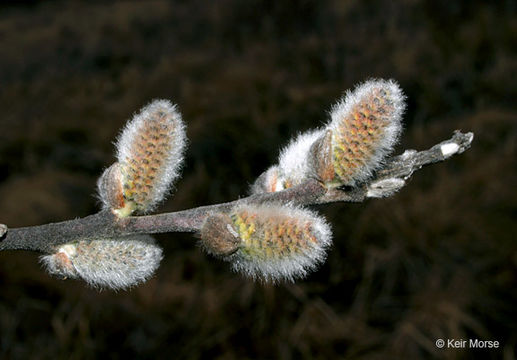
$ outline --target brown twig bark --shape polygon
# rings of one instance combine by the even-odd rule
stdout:
[[[426,165],[446,160],[453,155],[462,153],[469,148],[473,139],[473,134],[456,131],[452,138],[423,151],[407,150],[401,155],[389,159],[383,169],[377,172],[375,176],[366,183],[353,188],[334,188],[328,189],[316,179],[309,180],[302,184],[283,191],[254,195],[231,202],[200,207],[176,212],[123,218],[119,218],[110,211],[103,211],[83,218],[36,226],[9,229],[0,223],[0,250],[30,250],[53,254],[60,245],[81,239],[90,239],[112,237],[118,237],[135,234],[145,234],[179,232],[198,232],[209,213],[228,212],[236,205],[243,202],[252,203],[274,202],[285,203],[289,202],[301,205],[309,205],[336,202],[361,202],[370,197],[385,197],[390,196],[403,187],[414,172]]]

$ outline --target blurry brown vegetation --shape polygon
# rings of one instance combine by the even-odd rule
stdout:
[[[289,285],[264,286],[232,273],[227,265],[202,254],[191,235],[173,234],[158,237],[167,254],[156,277],[128,293],[96,292],[80,282],[55,280],[42,272],[36,253],[0,252],[0,359],[62,359],[97,358],[103,353],[112,358],[329,359],[514,358],[517,341],[517,194],[516,190],[517,99],[517,4],[511,0],[494,2],[429,0],[379,1],[154,1],[143,2],[11,1],[0,8],[0,220],[12,227],[34,225],[88,215],[97,210],[94,188],[97,177],[114,160],[112,142],[127,117],[154,98],[168,98],[179,104],[187,124],[190,142],[184,174],[174,195],[160,210],[167,211],[231,200],[246,194],[248,185],[271,163],[292,135],[326,122],[326,110],[348,88],[370,77],[397,78],[409,98],[403,139],[398,151],[408,148],[423,149],[449,137],[455,128],[476,133],[472,149],[460,156],[417,172],[409,185],[393,198],[357,204],[338,204],[320,208],[334,228],[334,245],[324,266],[305,280]],[[501,341],[502,347],[493,351],[437,350],[434,343],[437,338],[476,338]]]

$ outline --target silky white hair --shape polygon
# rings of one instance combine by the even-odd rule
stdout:
[[[318,129],[299,134],[295,139],[291,140],[289,144],[281,150],[279,157],[279,164],[271,167],[257,179],[251,188],[251,193],[255,194],[267,192],[274,192],[283,190],[287,188],[285,184],[292,186],[298,185],[309,178],[312,174],[308,157],[310,156],[310,150],[315,141],[324,135],[324,130]]]
[[[280,181],[286,181],[294,185],[298,185],[308,178],[311,173],[310,164],[308,158],[311,147],[315,141],[324,135],[324,130],[319,129],[300,134],[285,147],[282,150],[279,157],[279,174]]]
[[[377,144],[371,157],[365,160],[360,168],[355,169],[356,171],[353,177],[353,182],[346,185],[353,185],[364,181],[372,176],[373,172],[377,170],[381,167],[386,156],[392,151],[394,146],[398,141],[402,128],[402,118],[405,108],[405,97],[400,87],[395,80],[372,79],[358,85],[353,91],[347,91],[345,95],[332,107],[330,115],[332,120],[326,127],[336,134],[343,125],[343,120],[353,112],[355,107],[364,102],[371,94],[380,89],[386,92],[386,96],[393,107],[393,113],[388,116],[388,125],[384,127],[382,136]]]
[[[170,190],[174,181],[178,178],[183,161],[185,148],[187,143],[185,126],[176,105],[167,100],[155,100],[141,109],[139,113],[135,114],[132,119],[128,122],[118,138],[116,145],[117,149],[117,159],[122,164],[129,164],[134,157],[135,146],[146,146],[138,143],[141,139],[142,133],[146,131],[152,126],[164,126],[158,121],[165,121],[165,125],[170,126],[173,130],[171,133],[165,134],[170,145],[168,153],[158,154],[154,153],[145,160],[149,161],[154,156],[161,156],[162,165],[153,174],[153,179],[149,178],[151,189],[147,196],[144,204],[137,204],[142,212],[147,212],[153,210],[158,203],[162,201]],[[164,118],[156,119],[160,115],[165,115]],[[149,174],[139,174],[144,177]],[[152,149],[145,149],[152,153]]]
[[[41,256],[40,260],[50,274],[64,278],[81,278],[93,287],[98,288],[125,289],[142,283],[149,279],[158,267],[163,257],[162,250],[150,235],[133,235],[126,237],[111,239],[80,240],[63,245],[53,254]]]
[[[313,130],[300,134],[290,142],[280,153],[278,164],[271,167],[258,178],[251,187],[252,194],[285,190],[286,186],[294,186],[299,184],[313,176],[317,169],[310,168],[315,164],[309,156],[314,156],[311,151],[311,147],[330,130],[332,137],[332,142],[342,140],[339,136],[342,128],[353,125],[347,121],[357,106],[368,105],[365,101],[372,101],[370,97],[381,91],[381,95],[390,109],[390,113],[384,113],[374,114],[384,122],[382,128],[378,130],[376,142],[372,144],[373,151],[364,144],[358,143],[359,146],[364,145],[366,151],[352,153],[354,157],[349,159],[361,165],[351,169],[347,179],[336,179],[332,185],[355,185],[368,179],[381,167],[385,158],[393,149],[399,138],[402,128],[402,117],[405,107],[405,98],[399,85],[393,80],[372,79],[358,85],[353,91],[348,91],[337,103],[333,105],[330,114],[330,119],[325,128]],[[351,132],[349,140],[360,141],[361,136]],[[331,158],[335,154],[331,153],[327,155]]]
[[[255,230],[252,241],[247,242],[243,241],[239,249],[227,258],[231,263],[234,270],[252,278],[274,283],[283,280],[291,282],[298,278],[303,278],[311,271],[315,270],[326,259],[326,251],[332,241],[332,233],[329,225],[324,218],[310,210],[290,204],[265,203],[260,205],[250,204],[238,205],[231,213],[235,215],[246,212],[253,215],[254,222],[252,226]],[[289,227],[290,232],[285,239],[287,232],[279,233],[282,225]],[[267,240],[262,236],[267,229],[273,237]],[[238,226],[234,225],[235,233],[243,236]],[[314,239],[299,238],[309,234]]]

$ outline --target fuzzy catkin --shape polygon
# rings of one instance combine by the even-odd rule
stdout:
[[[301,133],[285,147],[280,152],[278,165],[273,166],[257,179],[251,188],[251,193],[255,194],[259,193],[280,191],[300,184],[311,176],[313,172],[310,166],[311,163],[309,158],[311,147],[316,140],[324,135],[324,131],[320,129]]]
[[[113,209],[120,217],[129,215],[134,211],[144,214],[154,209],[157,204],[165,198],[174,181],[179,175],[186,143],[185,127],[175,105],[166,100],[156,100],[145,107],[128,122],[118,139],[116,146],[118,163],[106,170],[98,184],[100,198],[105,208]]]
[[[81,278],[93,287],[101,288],[124,289],[144,282],[151,277],[159,265],[162,258],[162,250],[156,243],[152,237],[147,235],[137,235],[114,239],[81,240],[63,245],[53,254],[45,255],[40,258],[46,269],[50,274],[64,278]]]
[[[203,247],[216,255],[218,249],[232,249],[229,256],[221,256],[232,263],[233,269],[250,277],[268,282],[275,282],[281,280],[294,281],[294,279],[306,276],[308,272],[315,269],[325,258],[327,249],[331,243],[331,229],[324,219],[311,211],[291,205],[267,204],[256,205],[252,204],[244,204],[236,207],[231,214],[208,220],[205,225],[212,230],[215,224],[219,224],[220,230],[216,232],[201,231]],[[227,242],[228,246],[221,246],[222,241]]]
[[[281,152],[279,158],[279,182],[281,185],[281,189],[286,189],[300,184],[308,178],[312,171],[308,157],[310,154],[311,147],[317,139],[324,135],[324,131],[319,129],[318,130],[310,131],[300,134],[285,147]]]
[[[331,120],[325,128],[306,132],[297,136],[280,153],[278,164],[271,167],[259,177],[251,187],[251,194],[280,191],[300,184],[309,179],[317,179],[328,187],[335,187],[345,185],[354,186],[365,181],[379,168],[398,140],[402,128],[401,120],[405,106],[403,92],[394,80],[370,80],[358,86],[332,107]]]
[[[336,177],[339,185],[349,185],[353,186],[364,181],[371,176],[374,171],[378,169],[397,141],[401,131],[401,120],[405,105],[403,92],[394,80],[370,80],[358,86],[353,92],[348,92],[345,97],[334,106],[331,113],[332,120],[328,127],[332,132],[332,160]]]

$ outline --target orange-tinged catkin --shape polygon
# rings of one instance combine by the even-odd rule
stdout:
[[[336,177],[336,185],[355,185],[364,181],[370,177],[374,171],[378,169],[397,141],[401,130],[401,118],[405,107],[403,94],[397,83],[391,80],[370,80],[358,86],[354,91],[349,93],[333,107],[331,114],[332,122],[327,126],[332,132],[332,161]]]
[[[308,272],[316,268],[325,258],[326,250],[331,243],[331,231],[329,226],[322,217],[309,210],[291,205],[269,204],[256,205],[252,204],[238,205],[228,216],[224,215],[225,221],[219,222],[219,226],[223,231],[213,231],[214,219],[208,218],[203,228],[211,228],[211,233],[202,229],[201,234],[203,247],[211,250],[208,252],[214,253],[212,243],[221,248],[221,239],[226,239],[225,243],[232,244],[233,251],[222,257],[232,262],[233,269],[250,277],[273,282],[280,280],[292,281],[296,278],[304,277]],[[224,219],[220,214],[215,220]]]
[[[186,143],[185,127],[175,105],[166,100],[156,100],[145,107],[128,122],[117,142],[117,153],[118,163],[107,169],[99,181],[99,195],[106,208],[111,208],[120,216],[128,216],[134,211],[144,213],[154,209],[157,204],[162,201],[171,187],[174,180],[179,176],[179,172],[183,158],[183,154]]]
[[[401,120],[405,105],[404,96],[398,84],[392,80],[370,80],[356,87],[354,91],[348,93],[332,108],[330,121],[326,127],[302,133],[292,140],[280,153],[278,164],[271,167],[258,178],[250,189],[253,194],[280,191],[300,184],[310,179],[317,179],[328,187],[336,187],[344,185],[355,186],[365,181],[382,166],[383,161],[392,150],[401,132]]]

